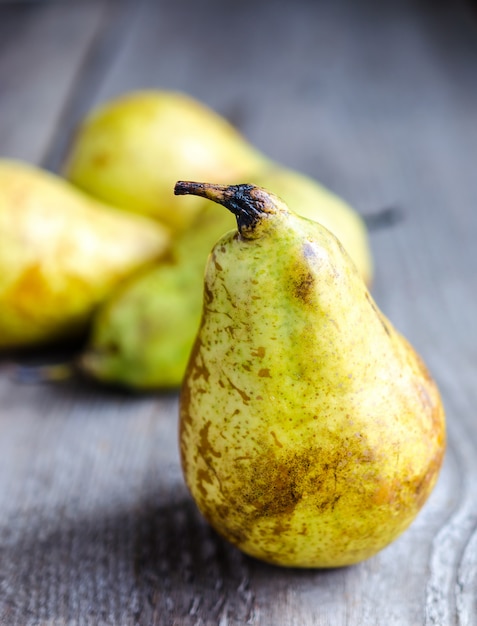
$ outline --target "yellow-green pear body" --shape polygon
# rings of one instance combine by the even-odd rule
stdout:
[[[266,189],[272,192],[283,200],[291,210],[299,215],[318,222],[333,233],[340,241],[353,260],[367,285],[371,286],[373,275],[373,265],[370,245],[366,226],[360,214],[343,199],[310,177],[299,172],[291,169],[275,165],[253,174],[245,181]]]
[[[157,389],[180,386],[199,325],[202,307],[203,275],[206,261],[212,247],[222,235],[236,227],[236,221],[232,214],[203,199],[193,225],[174,238],[167,263],[160,263],[122,288],[100,309],[94,319],[88,346],[81,360],[81,366],[87,374],[101,381],[137,389]],[[364,280],[369,284],[372,279],[372,263],[366,229],[359,215],[340,198],[322,187],[319,183],[297,172],[276,166],[268,168],[260,174],[251,175],[250,181],[270,189],[285,200],[289,207],[299,214],[322,223],[338,237],[348,250]]]
[[[18,161],[1,160],[0,168],[0,348],[15,348],[35,345],[51,341],[83,331],[94,310],[127,276],[162,255],[169,244],[169,234],[161,225],[144,217],[128,214],[106,206],[87,196],[59,177],[35,167]]]
[[[278,199],[255,188],[251,196],[265,212],[254,222],[224,236],[214,247],[206,269],[202,320],[182,387],[180,407],[180,440],[182,465],[187,485],[200,510],[215,529],[244,552],[274,564],[296,567],[332,567],[349,565],[368,558],[393,541],[412,522],[436,483],[445,447],[444,413],[438,389],[416,352],[379,311],[356,268],[337,239],[324,227],[291,214]],[[216,191],[208,197],[224,202],[224,191]]]
[[[266,159],[224,118],[202,103],[182,93],[163,90],[146,90],[128,93],[104,103],[90,113],[80,125],[73,142],[64,169],[64,174],[74,184],[102,200],[125,209],[153,216],[176,232],[182,230],[191,224],[201,203],[197,201],[187,202],[173,195],[174,182],[181,177],[203,177],[220,182],[243,180],[249,172],[258,170]]]
[[[218,208],[210,203],[206,203],[194,227],[183,232],[173,243],[167,257],[120,288],[99,308],[94,318],[88,343],[79,363],[82,370],[88,375],[98,380],[138,390],[151,389],[178,388],[181,384],[200,321],[202,306],[203,276],[207,257],[214,243],[226,232],[232,228],[235,220],[231,214]]]
[[[188,264],[178,267],[173,261],[159,265],[134,279],[116,292],[99,310],[94,319],[87,347],[79,360],[79,366],[84,373],[99,381],[136,390],[179,388],[197,331],[201,310],[201,287],[203,272]]]

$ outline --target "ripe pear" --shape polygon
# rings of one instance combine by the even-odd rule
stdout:
[[[218,239],[236,225],[232,213],[223,211],[206,200],[202,206],[192,226],[173,240],[167,263],[161,263],[117,291],[98,311],[94,318],[87,348],[79,363],[85,373],[98,380],[139,390],[179,387],[181,383],[198,328],[202,309],[203,274],[208,254]],[[271,189],[286,200],[288,205],[298,213],[324,224],[341,240],[354,260],[364,280],[369,284],[372,277],[372,264],[366,228],[358,214],[340,198],[325,189],[312,179],[297,172],[276,166],[250,178]]]
[[[230,213],[218,212],[216,207],[208,203],[201,212],[196,225],[186,231],[173,242],[167,258],[128,282],[114,293],[98,310],[93,319],[90,335],[86,348],[78,362],[80,369],[89,376],[99,381],[139,390],[178,388],[182,380],[200,320],[202,305],[203,276],[206,260],[212,246],[222,235],[233,227],[234,219]]]
[[[125,209],[150,215],[167,225],[175,233],[189,226],[200,206],[199,202],[188,203],[173,195],[174,182],[181,176],[206,177],[222,182],[233,180],[243,180],[247,173],[258,170],[266,160],[228,121],[205,105],[182,93],[163,90],[145,90],[125,94],[103,104],[91,112],[79,126],[64,167],[64,175],[73,183],[99,199]]]
[[[271,191],[278,196],[295,212],[304,217],[317,221],[337,236],[344,247],[355,263],[367,285],[371,285],[373,276],[373,265],[367,230],[364,222],[359,213],[340,197],[326,188],[310,177],[294,170],[277,165],[259,171],[247,178],[248,182]]]
[[[219,533],[250,556],[278,565],[298,567],[333,567],[350,565],[372,556],[408,528],[435,485],[445,448],[444,412],[439,392],[420,357],[377,308],[362,279],[340,242],[325,227],[294,214],[277,196],[252,185],[228,186],[181,182],[176,185],[176,193],[201,195],[226,206],[236,216],[238,229],[225,235],[214,247],[206,268],[202,319],[182,387],[180,403],[180,449],[185,480],[201,512]]]
[[[47,342],[83,331],[94,310],[127,276],[162,255],[169,244],[169,234],[161,225],[144,217],[126,213],[104,205],[90,198],[59,177],[19,161],[1,160],[0,168],[0,349],[30,346]]]

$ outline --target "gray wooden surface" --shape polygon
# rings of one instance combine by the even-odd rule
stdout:
[[[23,384],[11,374],[12,354],[0,358],[0,623],[13,625],[52,624],[297,625],[477,625],[477,251],[477,13],[465,1],[369,0],[234,2],[65,0],[61,1],[0,3],[0,152],[57,170],[77,120],[91,105],[126,90],[143,87],[175,88],[191,93],[231,119],[269,156],[317,177],[368,216],[388,206],[400,209],[402,221],[372,232],[371,241],[376,262],[374,294],[380,306],[423,355],[441,388],[448,414],[448,450],[438,486],[413,526],[391,546],[365,563],[344,570],[291,572],[246,558],[215,535],[200,518],[184,486],[176,453],[177,396],[156,394],[135,397],[74,381],[62,384]]]

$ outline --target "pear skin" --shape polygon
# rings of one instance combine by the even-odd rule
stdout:
[[[95,309],[128,276],[164,254],[170,240],[168,232],[159,224],[144,217],[125,213],[104,205],[90,198],[59,177],[21,162],[1,160],[0,168],[0,349],[33,346],[83,332]]]
[[[343,199],[310,177],[294,170],[276,165],[260,171],[248,177],[247,182],[269,190],[282,199],[290,209],[299,215],[318,222],[332,232],[340,241],[355,263],[368,287],[372,284],[373,274],[373,264],[370,245],[366,226],[360,214]]]
[[[182,93],[158,90],[145,90],[125,94],[103,104],[91,112],[79,126],[64,166],[64,174],[70,181],[90,194],[110,204],[129,210],[150,215],[165,224],[174,232],[182,231],[191,224],[201,204],[197,201],[187,202],[173,195],[174,182],[180,177],[212,178],[220,182],[243,180],[247,173],[258,170],[267,161],[229,122],[204,104]]]
[[[180,402],[180,446],[184,478],[200,511],[217,531],[245,553],[273,564],[294,567],[333,567],[350,565],[368,558],[392,542],[411,524],[435,485],[445,448],[445,418],[439,391],[420,357],[378,309],[356,268],[339,241],[323,226],[295,215],[274,195],[252,185],[229,186],[181,182],[176,185],[176,193],[201,195],[228,207],[237,218],[238,230],[225,235],[213,248],[206,269],[202,320],[183,383]]]

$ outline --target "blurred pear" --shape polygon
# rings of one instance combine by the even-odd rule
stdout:
[[[59,177],[33,166],[18,161],[0,160],[0,349],[37,345],[82,332],[96,307],[129,275],[164,254],[170,240],[168,231],[156,222],[141,216],[126,213],[105,205],[89,197]]]
[[[116,292],[98,311],[94,317],[88,345],[79,362],[80,368],[88,375],[100,381],[127,387],[138,390],[177,388],[181,382],[200,319],[202,305],[203,273],[208,254],[216,240],[233,227],[233,216],[225,212],[217,212],[216,208],[208,202],[203,208],[195,225],[176,239],[166,260],[130,281]]]
[[[246,179],[248,174],[259,169],[266,163],[266,159],[224,118],[200,102],[182,93],[159,90],[147,90],[128,93],[107,102],[91,112],[79,126],[64,167],[64,175],[74,184],[102,200],[127,210],[150,215],[167,225],[173,231],[180,231],[190,225],[200,205],[200,200],[189,203],[173,195],[173,188],[177,178],[204,177],[221,182]]]

